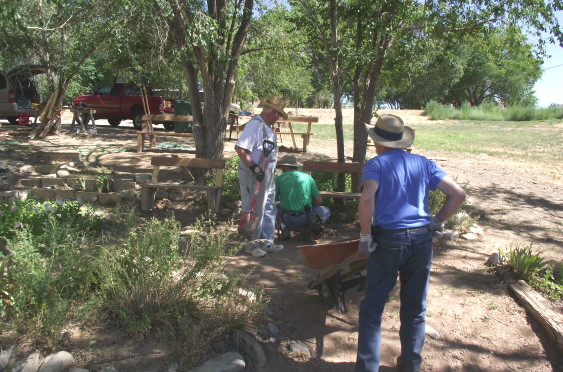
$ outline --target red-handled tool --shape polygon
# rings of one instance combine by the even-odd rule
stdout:
[[[250,238],[256,229],[259,220],[259,216],[254,213],[255,208],[259,193],[261,189],[261,182],[257,181],[254,192],[250,210],[248,213],[244,213],[241,217],[238,228],[238,232],[240,235],[247,236]],[[263,158],[261,168],[264,172],[268,157],[275,147],[275,143],[268,140],[264,140],[263,145]]]

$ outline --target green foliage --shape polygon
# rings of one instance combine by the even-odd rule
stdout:
[[[15,236],[17,231],[21,229],[26,229],[35,237],[41,237],[55,225],[64,225],[67,230],[87,233],[99,229],[102,224],[102,220],[91,206],[81,204],[75,201],[40,202],[30,199],[25,200],[0,201],[0,238],[11,239]]]
[[[222,184],[221,199],[223,203],[231,204],[239,200],[240,200],[240,190],[238,173],[238,169],[239,159],[237,155],[226,160],[225,169]]]
[[[529,106],[509,106],[505,108],[498,107],[495,103],[485,103],[481,105],[472,107],[468,103],[464,102],[459,109],[443,105],[433,100],[426,105],[424,113],[429,116],[432,120],[463,120],[486,121],[521,121],[544,120],[560,120],[563,116],[563,107],[557,106],[546,108],[536,108]]]
[[[97,191],[100,193],[105,192],[109,192],[111,189],[111,187],[113,180],[110,174],[107,174],[103,173],[105,174],[100,174],[96,176],[95,184],[96,184]]]
[[[3,286],[0,298],[0,315],[20,329],[35,328],[41,335],[54,336],[69,318],[74,301],[85,300],[97,285],[97,269],[90,264],[91,259],[85,247],[95,230],[101,226],[99,218],[87,212],[85,217],[84,210],[76,207],[77,203],[69,202],[54,207],[48,203],[19,203],[14,209],[10,208],[11,214],[2,215],[5,224],[18,226],[3,236],[7,239],[5,253],[0,255],[2,266]]]
[[[66,325],[102,316],[132,335],[141,337],[155,331],[162,340],[175,340],[173,353],[179,361],[189,365],[199,362],[209,353],[210,344],[235,330],[244,328],[257,317],[265,301],[259,289],[250,288],[251,292],[241,290],[247,281],[245,276],[225,272],[225,259],[239,248],[228,243],[229,230],[216,227],[213,221],[197,221],[189,235],[180,237],[180,224],[172,219],[150,220],[142,227],[136,227],[136,215],[132,208],[124,208],[119,215],[112,216],[111,234],[103,236],[95,236],[94,225],[74,222],[84,218],[84,210],[69,202],[67,208],[61,203],[55,214],[40,212],[56,206],[28,210],[25,203],[8,209],[10,221],[3,223],[11,226],[23,216],[38,215],[45,222],[33,224],[25,222],[8,234],[0,256],[0,319],[3,329],[15,328],[20,333],[56,341]],[[31,209],[37,204],[29,203]]]
[[[194,227],[195,232],[188,235],[182,245],[179,240],[180,225],[172,219],[149,221],[144,229],[134,229],[129,233],[127,241],[119,248],[111,247],[103,251],[100,263],[102,281],[100,309],[117,324],[125,328],[132,335],[140,337],[158,329],[165,338],[181,340],[188,345],[180,344],[189,363],[201,357],[203,351],[213,339],[233,330],[242,328],[255,317],[262,302],[261,296],[254,302],[237,293],[244,280],[240,276],[222,273],[226,255],[233,254],[235,248],[226,248],[229,233],[224,229],[216,229],[211,221],[198,221]],[[185,350],[191,350],[186,356]]]
[[[342,222],[348,222],[357,220],[358,199],[323,198],[323,205],[327,206],[331,211],[331,216],[330,221],[335,223]],[[317,184],[318,190],[336,190],[337,188],[338,177],[337,173],[325,172],[312,172],[311,175]],[[352,176],[349,174],[345,174],[345,192],[352,192]]]
[[[534,276],[546,267],[547,263],[539,253],[533,254],[531,247],[518,247],[514,248],[510,247],[508,252],[499,252],[505,259],[506,261],[518,275],[527,280]]]
[[[549,267],[544,270],[537,275],[530,278],[530,283],[533,287],[549,297],[551,299],[555,301],[563,300],[563,265],[559,265],[557,268]]]

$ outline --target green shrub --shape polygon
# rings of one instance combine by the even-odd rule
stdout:
[[[225,229],[216,229],[211,221],[198,221],[194,227],[195,232],[186,237],[184,244],[180,244],[178,223],[170,218],[162,221],[154,219],[149,221],[144,229],[135,229],[130,232],[127,241],[120,247],[105,248],[100,261],[102,280],[100,311],[109,316],[117,326],[122,327],[131,335],[141,337],[157,330],[164,339],[176,340],[175,346],[183,349],[175,351],[184,363],[191,364],[205,356],[212,341],[222,337],[236,329],[242,329],[256,317],[263,302],[261,294],[253,288],[257,295],[252,301],[238,292],[245,281],[243,277],[224,272],[225,256],[233,253],[236,248],[226,249],[229,232]]]
[[[530,279],[530,283],[533,287],[547,296],[551,299],[555,301],[561,301],[563,298],[563,264],[556,268],[548,267],[536,276],[534,276]]]
[[[238,167],[239,159],[237,155],[226,160],[225,170],[223,179],[222,184],[221,199],[223,203],[230,204],[240,200],[240,190],[238,172]]]
[[[547,263],[539,253],[535,254],[532,251],[531,247],[517,247],[515,248],[509,248],[508,253],[500,252],[500,253],[505,259],[507,263],[511,266],[515,273],[516,273],[526,280],[527,280],[538,273],[546,267]]]

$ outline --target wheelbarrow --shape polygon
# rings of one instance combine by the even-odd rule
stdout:
[[[364,290],[365,284],[365,275],[368,257],[361,254],[358,250],[359,240],[353,240],[340,242],[299,246],[298,249],[299,254],[308,267],[319,269],[318,277],[309,284],[309,289],[317,290],[322,297],[331,305],[335,305],[340,312],[346,313],[347,311],[344,295],[348,293],[356,292]]]

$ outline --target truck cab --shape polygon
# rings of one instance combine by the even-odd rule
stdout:
[[[94,117],[97,119],[107,119],[109,124],[114,127],[118,126],[122,120],[131,119],[136,130],[142,129],[142,116],[145,112],[141,92],[141,86],[131,83],[118,82],[112,85],[103,85],[99,87],[90,95],[85,95],[75,98],[72,102],[73,107],[77,107],[90,108],[95,110]],[[150,114],[163,114],[164,102],[163,97],[154,95],[150,87],[145,86]]]

